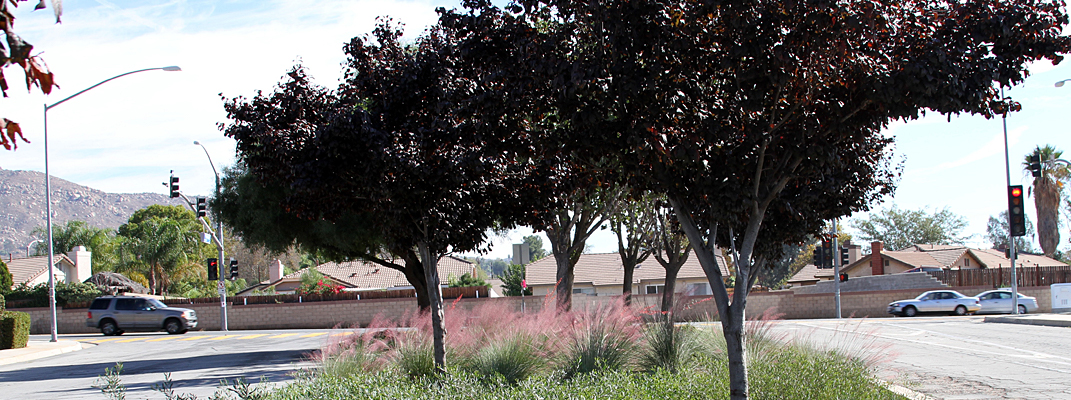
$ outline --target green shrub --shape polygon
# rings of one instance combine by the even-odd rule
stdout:
[[[643,370],[650,372],[660,369],[664,369],[670,372],[676,372],[681,368],[693,357],[701,352],[702,346],[697,336],[697,329],[687,325],[678,327],[671,323],[658,322],[648,326],[645,332],[646,346],[640,356],[639,364]]]
[[[9,270],[5,262],[0,259],[0,291],[5,292],[10,291],[14,284],[12,275]]]
[[[400,341],[396,349],[395,360],[395,365],[403,374],[412,378],[429,377],[436,373],[436,368],[434,360],[434,351],[430,338],[419,338],[416,336],[424,336],[419,332],[410,332],[407,337]]]
[[[28,340],[31,322],[30,314],[26,313],[11,311],[5,311],[0,318],[0,349],[9,349],[22,348],[26,347]]]
[[[69,304],[82,303],[87,303],[103,294],[95,284],[82,282],[75,283],[58,283],[56,286],[56,291],[57,305],[65,307]]]
[[[6,312],[6,300],[3,294],[0,294],[0,314],[2,314],[5,310]]]
[[[537,373],[546,362],[539,350],[528,335],[517,334],[511,337],[491,343],[480,349],[464,363],[465,370],[469,370],[486,379],[493,379],[500,377],[510,384],[525,380]]]

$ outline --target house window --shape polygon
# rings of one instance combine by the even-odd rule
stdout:
[[[581,288],[573,288],[573,294],[583,294],[594,295],[596,290],[592,287],[583,287]]]
[[[712,294],[711,288],[709,283],[701,283],[689,284],[685,293],[689,295],[694,295],[699,296]]]
[[[663,293],[664,289],[664,285],[646,285],[646,288],[645,293],[648,294],[659,294]]]
[[[883,262],[884,262],[884,266],[888,267],[890,264],[889,260],[888,259],[884,259]]]
[[[964,261],[964,265],[965,267],[969,267],[970,265],[970,260],[965,258]]]

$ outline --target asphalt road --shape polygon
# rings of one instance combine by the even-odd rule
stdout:
[[[123,363],[122,381],[128,389],[127,399],[165,399],[163,394],[152,390],[152,386],[163,382],[165,373],[170,373],[176,394],[190,393],[205,399],[216,391],[222,378],[232,382],[239,377],[253,383],[280,384],[293,379],[292,372],[314,366],[306,357],[330,340],[337,340],[345,330],[314,330],[243,331],[221,332],[192,332],[182,335],[168,335],[164,333],[127,333],[118,337],[105,337],[101,335],[61,335],[62,340],[75,340],[85,343],[88,349],[27,362],[0,367],[0,399],[89,399],[102,400],[106,398],[94,385],[98,377],[117,362]],[[47,336],[33,335],[33,339],[48,340]]]
[[[967,316],[963,317],[892,318],[849,320],[798,320],[780,321],[772,325],[771,332],[786,339],[807,342],[821,348],[840,349],[872,360],[883,379],[940,399],[1071,399],[1071,328],[981,322],[984,317]]]

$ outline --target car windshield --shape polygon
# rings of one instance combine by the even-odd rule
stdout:
[[[156,299],[151,298],[147,299],[147,300],[149,304],[150,305],[156,308],[163,308],[167,307],[165,304]]]

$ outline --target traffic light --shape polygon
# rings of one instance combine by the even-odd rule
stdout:
[[[1026,232],[1024,203],[1023,198],[1023,188],[1021,185],[1009,186],[1008,198],[1009,206],[1009,226],[1010,236],[1017,237],[1025,236]]]
[[[839,278],[840,282],[845,282],[849,280],[849,277],[847,273],[840,273]]]
[[[1006,258],[1010,260],[1012,257],[1012,252],[1010,248],[1005,248],[1004,251]],[[1016,257],[1019,251],[1016,249],[1015,253]]]
[[[840,254],[841,262],[841,266],[846,266],[850,264],[849,252],[847,247],[842,246],[839,250]]]
[[[1042,175],[1041,157],[1039,153],[1036,152],[1028,157],[1028,167],[1031,173],[1034,178],[1040,178]]]
[[[200,196],[197,200],[197,216],[198,218],[205,217],[206,215],[206,198]]]
[[[231,259],[229,263],[230,269],[230,275],[229,279],[233,281],[237,279],[238,277],[238,261],[234,259]]]
[[[179,189],[179,178],[171,175],[170,180],[170,198],[176,198],[180,196]]]
[[[206,261],[207,267],[208,279],[209,281],[218,280],[218,274],[219,270],[218,261],[216,258],[208,258]]]
[[[831,239],[826,239],[822,241],[823,254],[823,263],[822,267],[827,268],[832,268],[833,266],[835,254],[834,253]]]
[[[812,264],[819,268],[823,268],[824,264],[824,251],[821,245],[816,245],[813,254],[813,259]]]

